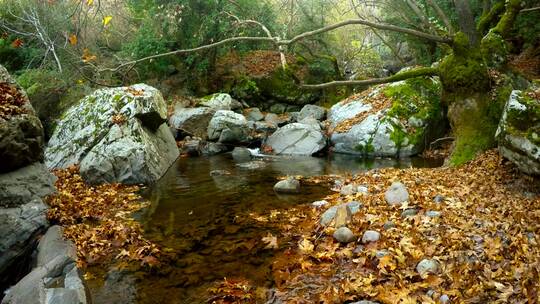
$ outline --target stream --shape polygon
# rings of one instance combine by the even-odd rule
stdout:
[[[322,158],[312,157],[266,157],[243,163],[235,161],[230,153],[211,157],[180,158],[159,182],[145,191],[144,195],[152,204],[141,218],[148,239],[156,243],[173,257],[169,265],[156,273],[129,272],[117,270],[113,267],[93,271],[102,275],[87,281],[94,303],[206,303],[209,297],[207,289],[226,278],[240,278],[248,280],[257,286],[272,288],[271,267],[274,250],[265,250],[261,239],[271,233],[277,234],[275,227],[263,221],[253,220],[258,217],[279,216],[279,211],[301,204],[309,204],[331,193],[328,184],[304,185],[300,195],[276,195],[272,189],[279,177],[287,175],[314,176],[336,174],[354,174],[370,169],[386,167],[434,167],[442,165],[442,160],[429,160],[420,158],[404,159],[381,159],[367,160],[345,155],[335,155]]]

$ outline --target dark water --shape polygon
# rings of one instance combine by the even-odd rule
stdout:
[[[318,185],[304,186],[300,195],[277,196],[272,189],[279,176],[290,175],[313,176],[317,175],[357,173],[369,169],[385,167],[430,167],[442,165],[440,161],[417,159],[395,160],[386,159],[366,160],[340,155],[326,158],[304,157],[275,157],[257,160],[258,168],[243,168],[228,154],[211,157],[179,159],[160,182],[147,191],[145,195],[152,202],[152,206],[142,220],[145,228],[147,238],[157,243],[174,257],[166,268],[155,274],[121,274],[110,272],[104,287],[99,284],[90,284],[96,303],[205,303],[209,296],[206,288],[226,278],[240,278],[248,280],[258,286],[270,287],[272,283],[270,273],[273,250],[266,249],[260,239],[270,233],[277,233],[275,223],[262,221],[257,219],[279,216],[279,212],[299,204],[308,204],[330,194],[329,185]],[[230,175],[210,175],[213,170],[226,170]]]

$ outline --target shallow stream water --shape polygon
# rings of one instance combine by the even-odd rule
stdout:
[[[226,278],[240,278],[248,280],[257,286],[272,287],[272,282],[270,274],[273,251],[264,249],[261,239],[274,231],[274,227],[262,221],[255,221],[256,217],[279,216],[279,211],[300,204],[307,204],[320,199],[330,193],[329,185],[304,185],[300,195],[276,195],[272,188],[280,176],[291,175],[312,176],[334,174],[353,174],[370,169],[386,167],[432,167],[441,165],[441,161],[417,158],[400,160],[390,159],[363,160],[353,156],[335,155],[324,158],[308,157],[277,157],[259,158],[248,164],[234,161],[230,153],[211,157],[181,158],[176,163],[158,183],[147,190],[144,196],[153,203],[141,219],[147,237],[175,256],[166,270],[155,273],[130,273],[107,270],[103,280],[90,281],[89,286],[95,303],[205,303],[208,298],[207,290],[213,284]]]

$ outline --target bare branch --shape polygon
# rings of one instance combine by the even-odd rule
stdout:
[[[313,90],[322,89],[340,86],[366,86],[370,85],[388,83],[395,82],[417,77],[426,76],[438,76],[438,69],[434,68],[422,67],[402,72],[389,77],[369,79],[365,80],[356,80],[338,81],[334,81],[326,83],[318,84],[301,84],[300,87],[304,89],[308,89]]]
[[[540,10],[540,7],[532,7],[534,8],[530,8],[522,9],[520,12],[524,13],[522,12],[529,12],[533,11]]]

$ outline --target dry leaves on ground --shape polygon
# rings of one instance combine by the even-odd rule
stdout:
[[[17,88],[13,85],[4,82],[0,82],[0,118],[6,119],[12,116],[20,114],[27,112],[26,111],[23,106],[26,101],[26,99]]]

